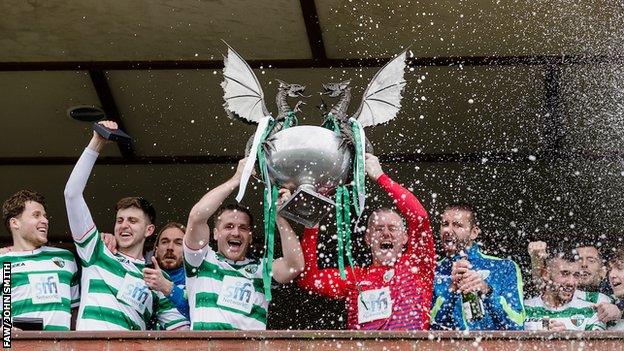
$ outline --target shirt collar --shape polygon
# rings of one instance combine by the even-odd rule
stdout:
[[[125,258],[126,259],[131,262],[136,264],[145,265],[145,261],[143,258],[139,259],[133,257],[128,255],[123,254],[123,253],[118,251],[116,254],[116,256]]]
[[[217,252],[216,255],[218,259],[227,263],[231,265],[238,266],[245,265],[252,262],[252,260],[247,258],[244,258],[244,259],[240,261],[236,261],[228,259],[228,258],[221,254],[222,253]]]
[[[481,258],[481,254],[480,251],[479,246],[477,243],[473,243],[472,245],[464,250],[468,261]],[[450,261],[453,262],[460,260],[463,257],[458,253],[453,256],[452,256]]]
[[[181,265],[180,267],[172,269],[164,269],[170,276],[175,275],[182,273],[184,273],[184,265]]]

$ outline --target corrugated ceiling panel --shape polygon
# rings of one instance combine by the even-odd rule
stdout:
[[[72,106],[81,105],[99,105],[99,101],[88,74],[84,72],[0,72],[0,104],[2,108],[0,116],[5,126],[3,135],[0,139],[0,157],[45,157],[78,156],[80,151],[89,140],[90,136],[90,124],[73,120],[67,116],[67,109]],[[104,155],[119,155],[118,149],[112,148]]]
[[[255,1],[234,0],[226,1],[122,1],[100,1],[96,0],[74,1],[53,0],[40,2],[34,1],[7,0],[0,2],[1,17],[0,30],[4,35],[0,39],[0,61],[145,60],[166,60],[219,59],[224,51],[223,38],[252,58],[310,58],[310,52],[299,2],[287,0]]]
[[[374,2],[321,0],[316,1],[328,55],[332,58],[349,58],[389,56],[409,44],[418,56],[491,56],[563,54],[607,54],[622,53],[624,45],[624,17],[620,4],[615,1],[537,1],[531,0],[509,1],[443,1],[431,2],[398,0]]]

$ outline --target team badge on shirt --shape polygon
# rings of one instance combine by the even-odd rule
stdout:
[[[245,272],[249,273],[250,274],[254,274],[256,273],[258,269],[258,265],[254,264],[251,264],[244,267]]]
[[[54,257],[53,259],[52,257],[52,262],[58,266],[60,268],[64,268],[65,264],[64,260],[58,257]]]
[[[385,282],[388,282],[393,278],[394,274],[394,269],[390,269],[384,273],[383,278]]]
[[[583,324],[585,318],[584,316],[580,314],[577,314],[570,317],[570,320],[574,326],[579,327]]]

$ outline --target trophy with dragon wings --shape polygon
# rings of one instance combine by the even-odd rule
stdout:
[[[299,125],[297,115],[300,111],[301,100],[292,109],[288,103],[288,98],[304,97],[305,86],[279,81],[276,99],[278,113],[273,117],[266,105],[262,88],[252,69],[238,53],[228,46],[228,54],[224,58],[223,83],[225,109],[229,116],[250,123],[258,124],[256,132],[247,145],[248,159],[236,199],[241,202],[250,175],[257,160],[258,166],[265,185],[264,200],[265,257],[272,261],[273,251],[274,221],[276,213],[309,227],[314,226],[331,211],[335,209],[338,234],[338,265],[344,278],[344,252],[350,262],[350,209],[352,204],[358,217],[364,209],[365,195],[364,154],[373,150],[365,135],[363,128],[385,123],[395,118],[401,107],[402,92],[405,86],[404,73],[406,65],[406,51],[404,51],[380,69],[373,78],[366,89],[358,110],[351,116],[347,111],[352,96],[348,81],[323,85],[324,93],[339,100],[327,111],[323,103],[321,109],[325,118],[321,126]],[[289,188],[293,193],[290,199],[277,210],[276,205],[278,186]],[[270,273],[270,264],[264,271]]]

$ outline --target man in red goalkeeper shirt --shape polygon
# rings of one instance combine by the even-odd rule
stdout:
[[[346,299],[348,314],[348,329],[371,330],[424,330],[429,328],[429,310],[432,296],[433,280],[435,265],[433,235],[427,213],[416,197],[406,189],[392,180],[383,171],[376,156],[366,153],[366,173],[384,189],[394,201],[401,214],[391,209],[383,208],[376,210],[370,215],[365,236],[365,240],[372,253],[372,265],[367,267],[346,267],[346,280],[342,280],[336,268],[319,269],[317,261],[317,228],[306,228],[301,244],[305,259],[305,270],[298,282],[300,287],[329,298]]]

